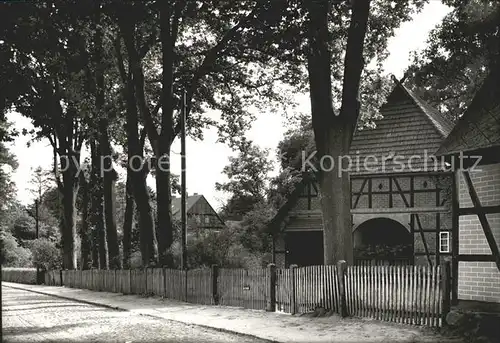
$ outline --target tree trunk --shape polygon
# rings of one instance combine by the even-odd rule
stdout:
[[[132,192],[131,172],[129,167],[127,170],[126,193],[126,201],[124,218],[123,227],[123,269],[130,269],[131,243],[132,227],[133,223],[134,213],[134,201],[133,197]]]
[[[329,42],[328,22],[329,0],[306,1],[309,18],[309,44],[308,65],[312,119],[318,156],[322,162],[319,169],[321,202],[323,220],[324,256],[324,264],[333,264],[340,260],[345,260],[349,263],[353,262],[352,227],[350,209],[351,196],[348,169],[349,160],[341,157],[349,155],[349,150],[359,111],[358,95],[360,78],[363,67],[363,47],[369,11],[370,1],[354,0],[353,4],[344,65],[344,74],[342,100],[342,105],[338,116],[334,113],[331,89],[331,53],[328,46]]]
[[[99,238],[98,231],[96,227],[91,225],[91,244],[92,268],[99,269]]]
[[[324,138],[325,144],[322,156],[332,156],[335,162],[335,166],[331,171],[326,163],[324,164],[326,168],[320,172],[320,186],[321,206],[323,217],[324,263],[328,265],[334,264],[340,260],[344,260],[351,264],[353,263],[353,249],[351,223],[350,204],[351,198],[349,176],[348,172],[342,172],[339,176],[339,170],[346,170],[347,165],[344,162],[342,166],[338,165],[338,161],[343,162],[338,156],[347,156],[349,152],[349,143],[347,138],[350,134],[341,128],[332,128]]]
[[[175,34],[172,30],[171,23],[173,14],[172,9],[172,5],[167,2],[163,2],[160,8],[160,34],[162,50],[162,109],[161,130],[160,134],[157,154],[156,177],[157,213],[158,222],[157,233],[159,256],[159,262],[161,266],[173,267],[173,257],[170,249],[173,242],[173,224],[171,206],[170,149],[173,139],[173,79]]]
[[[146,163],[144,163],[143,148],[140,141],[138,133],[138,121],[137,110],[134,91],[134,86],[130,74],[126,87],[127,117],[127,135],[128,161],[132,194],[139,214],[140,240],[140,247],[143,266],[151,266],[157,264],[157,251],[154,222],[146,180],[147,175],[149,171]]]
[[[78,181],[76,177],[78,165],[77,167],[72,157],[63,162],[64,164],[69,163],[69,167],[65,165],[62,166],[62,173],[63,183],[62,192],[63,214],[63,227],[61,239],[63,252],[63,268],[70,270],[76,269],[77,263],[75,249],[76,223],[75,217],[76,211],[76,196],[78,189]]]
[[[140,241],[142,260],[143,266],[147,266],[156,265],[158,252],[156,243],[155,225],[149,201],[149,195],[146,182],[146,178],[149,172],[147,163],[144,163],[143,148],[138,133],[138,108],[141,113],[145,111],[149,113],[143,115],[144,123],[151,131],[156,133],[153,122],[151,118],[144,94],[144,78],[140,58],[135,45],[134,32],[135,28],[125,13],[125,16],[119,19],[120,30],[128,53],[129,61],[129,72],[125,82],[125,98],[127,109],[127,143],[129,162],[131,169],[132,191],[139,215],[140,237]],[[157,143],[149,134],[153,150],[157,151]],[[123,75],[123,63],[118,63]]]
[[[121,264],[116,219],[116,194],[115,190],[117,174],[112,165],[112,153],[111,146],[107,129],[108,125],[108,121],[104,119],[101,119],[100,124],[100,131],[101,161],[101,166],[103,174],[104,211],[105,217],[106,231],[109,261],[109,267],[112,269],[121,269]]]
[[[96,86],[95,99],[96,115],[94,117],[98,124],[99,139],[98,143],[100,152],[99,156],[100,160],[99,163],[100,181],[102,181],[102,192],[104,204],[104,215],[106,228],[106,232],[101,234],[100,239],[100,244],[105,238],[107,245],[107,254],[108,260],[106,266],[115,269],[119,269],[121,265],[115,217],[116,211],[115,183],[117,176],[112,164],[111,149],[110,141],[107,129],[109,124],[106,111],[104,110],[105,98],[105,85],[104,74],[105,68],[103,52],[103,34],[101,24],[101,15],[100,0],[96,4],[96,28],[94,37],[95,51],[95,59],[96,67],[95,72]],[[105,262],[102,257],[100,262]],[[100,246],[105,246],[101,243]]]
[[[87,181],[83,175],[80,176],[81,184],[81,191],[83,192],[82,201],[82,222],[80,234],[81,246],[81,270],[87,270],[91,268],[93,263],[92,259],[91,244],[91,234],[89,231],[89,207],[90,203],[89,188]]]
[[[91,140],[90,147],[91,145],[91,156],[92,172],[91,176],[92,194],[92,206],[93,222],[98,240],[99,264],[99,269],[108,269],[109,266],[108,261],[108,254],[105,224],[104,223],[104,212],[103,205],[104,201],[103,192],[103,181],[100,173],[101,173],[100,157],[101,155],[99,147],[95,140]]]
[[[173,242],[173,234],[172,230],[173,224],[171,206],[171,192],[170,171],[159,171],[157,167],[156,172],[156,185],[157,207],[157,218],[158,222],[157,233],[159,256],[159,262],[160,266],[164,266],[173,267],[173,257],[170,249]]]

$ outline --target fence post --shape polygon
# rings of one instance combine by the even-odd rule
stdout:
[[[134,294],[133,290],[132,279],[132,269],[129,269],[129,294]]]
[[[347,311],[346,294],[345,279],[347,267],[347,263],[345,260],[341,260],[337,262],[337,271],[338,275],[337,275],[339,294],[339,315],[342,317],[347,317],[348,314]]]
[[[184,295],[184,301],[187,302],[188,302],[188,268],[186,268],[183,270],[184,274],[184,291],[183,289]]]
[[[266,311],[273,312],[277,311],[276,310],[276,265],[272,263],[268,265],[269,275],[269,298],[267,306]]]
[[[161,295],[165,298],[166,298],[167,290],[167,285],[166,278],[167,276],[166,269],[168,267],[164,266],[162,268],[163,289],[163,294]]]
[[[217,265],[213,264],[211,267],[211,273],[212,293],[212,297],[214,304],[215,305],[219,305],[218,288],[218,279],[219,269]]]
[[[63,286],[63,273],[62,269],[58,272],[60,272],[60,286]]]
[[[451,282],[450,275],[451,277],[450,268],[450,261],[443,261],[441,264],[441,277],[442,299],[442,311],[441,315],[442,321],[442,326],[446,326],[446,317],[449,312],[451,308],[451,299],[450,295],[451,287]]]
[[[295,264],[291,264],[293,265],[290,265],[290,272],[291,292],[291,313],[292,315],[297,313],[296,298],[296,292],[295,273],[295,269],[299,266]]]

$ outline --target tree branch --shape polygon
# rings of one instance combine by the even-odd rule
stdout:
[[[159,150],[158,147],[158,143],[159,135],[155,125],[150,111],[146,102],[144,86],[144,77],[140,59],[134,43],[133,30],[133,23],[131,24],[123,20],[119,21],[120,30],[122,34],[129,57],[129,63],[132,71],[136,92],[136,97],[139,110],[143,118],[148,135],[154,152],[157,154]]]
[[[117,61],[117,65],[119,72],[121,78],[124,85],[127,84],[128,76],[124,66],[124,62],[123,57],[121,51],[121,38],[118,34],[114,41],[114,43]]]
[[[346,47],[344,75],[343,79],[342,102],[339,117],[349,122],[353,133],[356,125],[359,114],[360,106],[358,95],[361,75],[364,67],[363,51],[371,0],[354,0],[352,4],[352,10],[350,26],[348,32],[347,47]],[[355,111],[355,115],[350,114],[353,108]]]
[[[187,105],[186,112],[186,121],[192,108],[191,103],[199,83],[200,79],[207,75],[210,70],[210,68],[215,62],[220,54],[239,33],[240,29],[245,28],[256,14],[262,9],[261,5],[257,4],[248,15],[244,17],[241,21],[226,32],[219,42],[206,52],[204,60],[197,69],[192,79],[186,95],[186,101]],[[179,133],[181,129],[179,121],[173,130],[172,142]]]

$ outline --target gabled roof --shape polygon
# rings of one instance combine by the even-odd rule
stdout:
[[[384,104],[381,108],[382,119],[376,121],[376,127],[372,129],[356,130],[351,144],[350,153],[353,160],[359,156],[360,164],[350,173],[355,174],[377,173],[415,170],[419,169],[423,171],[428,162],[424,162],[425,153],[430,160],[452,128],[452,123],[438,111],[421,99],[397,80],[396,85]],[[411,156],[423,156],[419,160],[411,160],[411,170],[407,162]],[[363,161],[366,161],[370,168],[366,168]]]
[[[206,199],[203,195],[195,194],[187,197],[186,202],[186,213],[189,215],[205,215],[208,213],[190,213],[194,206],[202,199],[208,206],[212,212],[216,217],[220,223],[222,227],[226,226],[225,222],[222,219],[212,206]],[[177,198],[172,198],[172,216],[180,221],[181,217],[181,197]]]
[[[314,174],[311,172],[307,173],[306,171],[303,175],[301,180],[296,184],[294,189],[288,197],[286,202],[280,207],[277,213],[269,222],[267,226],[270,232],[275,232],[279,231],[281,227],[281,223],[286,219],[289,213],[293,208],[297,202],[300,196],[309,182],[315,182],[316,179]]]
[[[436,151],[444,139],[452,129],[452,123],[438,111],[417,96],[400,82],[396,80],[396,85],[381,110],[383,118],[378,121],[375,129],[356,130],[353,139],[350,151],[351,157],[359,152],[360,157],[371,155],[379,157],[386,156],[393,153],[410,157],[415,154],[421,154],[426,149],[431,156]],[[298,200],[308,182],[315,181],[316,177],[313,173],[306,173],[302,178],[288,198],[286,203],[279,209],[277,214],[268,224],[268,230],[275,232],[281,230],[281,225],[286,219]],[[385,171],[390,172],[390,161]],[[355,170],[352,174],[358,174]]]
[[[440,147],[437,153],[439,155],[449,155],[463,152],[489,148],[500,147],[500,68],[490,72],[486,78],[467,109],[455,126],[450,134]]]
[[[172,198],[172,215],[174,216],[179,215],[180,217],[181,205],[181,199],[180,197],[178,198]],[[192,196],[188,196],[186,202],[186,211],[189,211],[196,203],[201,197],[204,197],[201,195],[194,195]]]
[[[410,90],[402,84],[399,85],[403,88],[429,119],[436,128],[441,135],[445,138],[449,135],[453,127],[453,123],[436,109],[426,102],[417,96],[414,92]]]

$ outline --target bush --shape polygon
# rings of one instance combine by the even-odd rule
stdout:
[[[32,258],[30,250],[24,248],[19,245],[17,239],[9,232],[4,230],[0,230],[1,249],[1,262],[2,266],[13,267],[32,267],[31,258]]]
[[[268,254],[252,252],[245,248],[241,242],[240,234],[231,229],[224,229],[218,232],[206,230],[201,230],[191,234],[188,239],[187,245],[188,265],[189,269],[208,267],[215,264],[223,268],[244,268],[248,269],[259,268],[266,265],[270,260]],[[172,247],[175,265],[179,267],[181,263],[181,246],[178,240]]]
[[[45,238],[35,239],[32,243],[31,241],[30,247],[33,258],[33,264],[45,270],[58,269],[62,266],[62,261],[60,252],[55,243]]]

